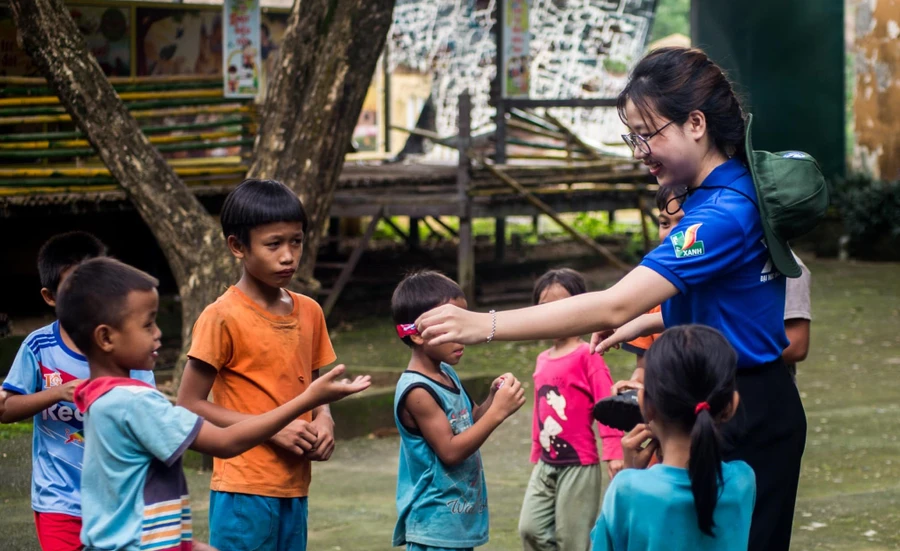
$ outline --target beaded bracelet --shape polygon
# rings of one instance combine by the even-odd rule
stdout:
[[[492,317],[492,328],[490,334],[486,339],[486,343],[491,343],[495,335],[497,319],[496,318],[496,310],[491,309],[489,312]]]

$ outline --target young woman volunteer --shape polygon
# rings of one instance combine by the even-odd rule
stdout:
[[[682,206],[685,216],[666,241],[644,258],[641,264],[610,289],[515,311],[477,313],[445,305],[422,315],[415,325],[432,344],[451,342],[470,344],[494,340],[508,341],[556,338],[617,328],[662,302],[661,322],[667,327],[691,323],[709,325],[724,334],[738,354],[739,411],[723,428],[724,460],[742,459],[756,471],[757,493],[750,538],[750,550],[788,550],[802,454],[806,436],[806,417],[799,395],[780,357],[788,343],[784,329],[785,277],[779,274],[797,271],[785,258],[786,243],[766,238],[745,150],[747,126],[741,106],[724,72],[703,53],[697,49],[669,48],[652,51],[638,64],[618,102],[620,117],[632,132],[622,137],[661,185],[686,185],[690,191]]]

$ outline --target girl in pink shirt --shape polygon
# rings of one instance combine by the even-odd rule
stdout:
[[[590,545],[590,532],[599,514],[602,478],[600,459],[606,462],[610,478],[623,468],[621,440],[624,433],[599,424],[598,431],[602,441],[602,458],[598,450],[591,411],[594,404],[611,393],[612,377],[601,355],[590,355],[588,343],[577,336],[555,340],[553,347],[538,355],[534,376],[535,396],[531,460],[535,465],[524,499],[519,525],[519,531],[526,551],[586,551]],[[550,270],[537,281],[534,291],[534,304],[550,302],[586,292],[585,280],[581,274],[571,269]]]

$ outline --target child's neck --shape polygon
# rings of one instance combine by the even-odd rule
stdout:
[[[691,439],[690,435],[679,431],[671,430],[655,422],[651,422],[651,428],[659,441],[662,464],[680,468],[687,469],[690,457]]]
[[[58,324],[60,334],[65,345],[68,348],[72,351],[79,354],[84,355],[84,354],[74,343],[69,335],[62,326],[61,324]]]
[[[277,314],[283,314],[285,307],[285,299],[289,297],[282,288],[270,286],[250,274],[244,269],[241,278],[235,286],[252,300],[268,311]]]
[[[131,374],[131,369],[119,365],[112,361],[110,357],[104,354],[100,353],[89,358],[90,374],[91,379],[95,379],[101,377],[108,377],[129,378]]]
[[[569,337],[565,338],[554,340],[554,344],[550,351],[551,357],[559,357],[564,356],[572,352],[580,346],[584,341],[580,337]]]
[[[417,346],[413,348],[411,357],[407,369],[413,371],[426,375],[434,379],[441,380],[449,379],[441,368],[441,362],[428,357],[424,352],[422,347]]]

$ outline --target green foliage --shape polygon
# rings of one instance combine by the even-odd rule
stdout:
[[[656,12],[649,41],[654,41],[676,33],[690,36],[690,10],[691,0],[658,0]]]
[[[604,68],[609,74],[625,74],[628,70],[628,65],[623,61],[607,58],[602,61]]]
[[[838,180],[832,184],[832,203],[840,213],[847,234],[850,238],[850,250],[852,254],[865,258],[891,260],[900,257],[900,182],[886,182],[872,179],[869,175],[855,174],[845,179]]]

